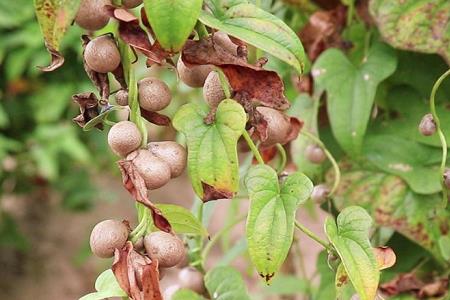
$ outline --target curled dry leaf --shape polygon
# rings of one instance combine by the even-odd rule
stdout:
[[[160,290],[159,281],[158,261],[152,261],[152,260],[146,256],[140,254],[133,249],[132,243],[129,240],[122,249],[116,249],[114,261],[112,265],[112,270],[120,286],[132,300],[163,300]]]
[[[379,269],[381,270],[392,267],[395,264],[396,260],[396,255],[392,249],[393,248],[387,247],[375,247],[377,248],[373,248],[377,262],[378,262]]]
[[[159,65],[163,65],[166,61],[170,63],[168,60],[170,54],[162,50],[158,43],[156,42],[152,45],[146,32],[140,27],[139,20],[134,14],[123,8],[117,8],[113,6],[108,6],[108,10],[111,16],[119,22],[119,34],[123,41],[138,51],[144,54],[147,58],[147,65],[151,65],[155,64]],[[142,16],[143,24],[148,23],[144,10],[142,10],[144,13]]]
[[[152,211],[152,215],[153,221],[156,227],[165,232],[172,232],[171,226],[168,220],[164,217],[162,213],[149,199],[147,193],[147,188],[144,180],[137,170],[134,164],[129,160],[124,159],[119,161],[118,165],[121,172],[124,186],[127,190],[135,199],[137,201],[143,204]]]
[[[325,50],[331,47],[339,47],[343,42],[340,34],[345,25],[346,17],[346,10],[344,6],[340,5],[332,10],[326,11],[320,10],[311,15],[308,23],[303,28],[299,34],[309,58],[313,61]]]
[[[85,124],[91,120],[99,115],[99,103],[97,98],[95,94],[91,92],[86,92],[84,93],[76,94],[72,96],[73,101],[77,103],[80,107],[80,114],[72,120],[77,123],[80,127],[84,127]],[[101,130],[103,129],[103,124],[99,122],[95,127]]]
[[[83,56],[83,62],[84,68],[88,76],[94,85],[98,90],[101,98],[102,100],[107,101],[108,99],[110,94],[109,81],[107,73],[100,73],[93,70],[88,66],[84,58],[84,52],[87,45],[91,40],[87,35],[82,35],[81,40],[82,38]]]
[[[261,105],[281,110],[287,109],[290,105],[284,94],[284,85],[277,72],[266,70],[261,67],[249,64],[243,57],[239,57],[232,54],[217,43],[213,43],[211,37],[209,37],[198,41],[188,40],[183,48],[182,59],[184,63],[194,65],[205,65],[209,64],[217,66],[221,68],[226,76],[234,93],[233,98],[240,102],[246,109],[252,106],[251,101],[259,102]]]
[[[141,115],[143,117],[149,122],[159,126],[169,126],[171,125],[171,121],[169,117],[165,115],[159,113],[146,110],[140,107]]]
[[[412,293],[421,299],[428,299],[431,297],[441,297],[447,293],[448,289],[448,278],[436,278],[435,280],[426,283],[418,278],[414,273],[405,273],[398,275],[390,281],[380,286],[380,290],[384,293],[389,296],[394,296],[403,293]]]
[[[54,49],[46,42],[45,45],[47,49],[47,50],[51,56],[51,61],[50,65],[45,67],[39,66],[38,67],[41,71],[46,72],[50,72],[55,70],[62,66],[64,63],[64,58],[60,52]]]

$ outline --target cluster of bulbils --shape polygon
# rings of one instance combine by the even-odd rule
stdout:
[[[437,126],[432,114],[428,113],[428,114],[424,115],[420,122],[419,127],[419,132],[424,136],[431,136],[435,134],[437,130]],[[446,168],[443,175],[443,179],[442,179],[446,188],[450,190],[450,168]],[[450,196],[449,194],[449,198],[450,200]]]

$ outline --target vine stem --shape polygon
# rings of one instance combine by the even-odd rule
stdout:
[[[235,220],[224,227],[219,231],[216,234],[204,248],[201,255],[203,262],[206,261],[207,256],[208,258],[209,253],[214,245],[215,245],[224,234],[230,230],[235,226],[246,219],[247,215],[241,215]]]
[[[321,245],[329,252],[335,253],[335,251],[330,245],[330,244],[323,240],[310,230],[302,224],[296,220],[295,221],[295,226],[301,231],[309,237]]]
[[[447,206],[448,198],[447,199],[448,193],[447,188],[443,179],[444,174],[446,166],[447,152],[447,142],[444,134],[441,128],[441,123],[439,118],[437,114],[435,103],[435,97],[438,90],[443,81],[450,75],[450,69],[440,76],[433,86],[430,97],[430,110],[437,128],[437,132],[442,146],[442,157],[440,169],[441,179],[441,183],[443,194],[443,206],[445,207]]]
[[[285,169],[287,160],[286,152],[284,148],[281,144],[277,143],[276,146],[277,149],[280,155],[281,161],[278,167],[278,172],[276,173],[280,174]]]
[[[246,130],[244,130],[242,135],[246,141],[252,152],[259,164],[265,164],[263,159],[256,146]]]
[[[315,142],[324,152],[331,163],[333,167],[335,174],[335,178],[333,186],[331,190],[330,191],[329,196],[331,196],[337,189],[340,183],[341,175],[340,169],[335,159],[332,155],[328,150],[322,141],[317,137],[309,132],[305,131],[303,131],[300,133],[306,136]]]

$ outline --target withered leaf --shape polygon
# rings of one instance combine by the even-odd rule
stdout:
[[[159,126],[169,126],[171,125],[171,121],[169,117],[159,113],[146,110],[142,108],[140,109],[141,113],[141,116],[145,118],[149,122]]]
[[[38,67],[41,71],[46,72],[50,72],[55,70],[62,66],[64,63],[64,58],[60,52],[54,49],[51,46],[50,47],[46,41],[45,45],[47,49],[51,56],[51,63],[49,66],[43,67],[40,66]]]
[[[204,190],[204,195],[202,199],[204,203],[205,202],[213,200],[224,199],[232,199],[234,195],[234,193],[229,191],[216,189],[216,188],[204,182],[202,182],[203,192]]]
[[[80,127],[84,127],[85,124],[91,120],[99,115],[99,103],[97,98],[95,94],[91,92],[86,92],[84,93],[76,94],[72,96],[73,101],[77,103],[80,107],[80,114],[72,120],[77,123]],[[101,130],[103,129],[103,124],[99,122],[95,127]]]
[[[118,165],[121,172],[124,186],[130,194],[134,197],[136,201],[140,202],[152,211],[152,215],[153,221],[156,227],[165,232],[172,232],[171,226],[168,220],[164,217],[162,213],[149,199],[147,193],[147,188],[144,180],[137,170],[133,162],[129,160],[123,159],[118,162]]]
[[[163,300],[160,290],[159,281],[158,261],[153,261],[148,257],[140,254],[133,249],[132,243],[129,240],[122,249],[116,249],[115,254],[114,261],[112,265],[112,270],[120,286],[132,300]]]
[[[442,297],[447,293],[448,289],[448,278],[436,278],[430,282],[425,282],[417,278],[417,276],[413,273],[406,273],[398,275],[390,281],[380,286],[380,290],[389,296],[394,296],[403,293],[412,293],[417,297],[421,299],[428,299],[431,297]]]
[[[374,248],[373,249],[378,265],[379,269],[381,270],[392,267],[395,264],[396,260],[396,255],[392,248],[383,246]]]
[[[83,55],[83,60],[84,68],[88,76],[94,85],[98,90],[100,95],[101,100],[107,102],[110,94],[109,82],[108,75],[105,73],[100,73],[90,69],[85,60]],[[85,49],[87,45],[90,41],[90,38],[86,35],[82,35],[81,40],[82,38],[83,54],[84,54]]]
[[[255,101],[265,106],[281,110],[287,109],[290,105],[284,94],[284,86],[283,82],[276,72],[263,69],[262,67],[251,65],[243,57],[239,57],[232,54],[217,43],[213,43],[212,38],[208,37],[198,41],[187,40],[182,52],[182,59],[186,64],[197,65],[205,65],[209,64],[217,66],[221,68],[226,76],[234,93],[233,98],[239,101],[244,107],[248,106],[241,102],[247,102]]]

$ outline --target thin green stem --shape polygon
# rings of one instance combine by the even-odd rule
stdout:
[[[351,26],[352,20],[353,22],[354,12],[354,4],[352,0],[348,6],[347,14],[347,18],[346,23],[347,27]]]
[[[443,81],[450,75],[450,69],[440,76],[433,86],[430,97],[430,110],[433,117],[434,122],[435,122],[441,145],[442,145],[442,158],[440,168],[441,179],[441,183],[443,194],[443,206],[446,207],[448,200],[448,193],[447,188],[443,179],[444,174],[446,166],[447,152],[447,142],[444,134],[441,127],[441,123],[439,118],[437,114],[435,103],[435,97],[438,90]]]
[[[330,191],[329,196],[331,196],[337,189],[340,183],[341,175],[340,169],[336,161],[332,155],[328,150],[324,144],[319,138],[312,134],[306,131],[303,131],[300,133],[306,136],[312,140],[322,149],[331,163],[333,167],[335,173],[335,177],[333,186],[331,190]]]
[[[310,230],[302,224],[296,220],[295,222],[295,226],[309,237],[324,247],[327,251],[332,252],[334,253],[335,251],[330,244],[323,240]]]
[[[201,39],[209,35],[209,34],[204,24],[199,21],[196,24],[195,28],[197,33],[199,37],[199,39]]]
[[[224,227],[219,231],[216,234],[204,248],[201,255],[203,261],[205,261],[209,254],[209,253],[214,245],[218,242],[223,235],[230,230],[235,226],[246,219],[247,215],[243,215],[241,216],[240,216],[233,222]]]
[[[276,146],[277,149],[280,155],[280,164],[279,164],[277,173],[280,174],[285,168],[287,160],[286,152],[284,148],[281,144],[277,143]]]
[[[230,99],[231,97],[231,92],[228,80],[223,72],[220,68],[216,68],[216,71],[218,74],[222,89],[224,92],[226,99]]]
[[[264,161],[256,146],[246,130],[244,130],[242,135],[246,141],[252,152],[259,164],[264,164]]]

